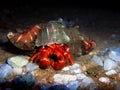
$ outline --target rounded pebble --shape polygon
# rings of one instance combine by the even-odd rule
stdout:
[[[103,77],[99,78],[99,81],[103,83],[109,84],[110,83],[110,79],[107,77]]]
[[[50,87],[49,90],[72,90],[70,89],[64,85],[54,85]]]
[[[51,85],[49,84],[44,84],[41,88],[40,90],[49,90],[49,89]]]
[[[0,67],[0,79],[4,79],[6,77],[10,77],[13,72],[13,71],[12,67],[7,64],[1,64]]]
[[[21,67],[25,66],[28,62],[28,56],[24,56],[20,55],[21,56],[17,55],[19,56],[14,56],[7,59],[7,63],[13,67]]]
[[[34,80],[34,76],[31,74],[25,74],[21,76],[16,76],[18,77],[14,78],[13,83],[16,88],[20,88],[23,89],[24,88],[25,89],[31,86],[35,81]]]
[[[71,89],[72,90],[78,90],[76,89],[80,86],[80,82],[78,81],[71,81],[68,85],[67,83],[67,87]]]
[[[70,81],[74,81],[78,79],[77,78],[76,75],[72,75],[62,74],[56,74],[52,77],[54,78],[54,82],[61,84],[66,84],[70,82]]]
[[[30,72],[40,67],[36,64],[34,63],[28,63],[26,66],[26,72]]]

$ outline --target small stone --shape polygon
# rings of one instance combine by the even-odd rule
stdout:
[[[104,73],[108,76],[113,75],[118,73],[114,70],[110,70]]]
[[[85,87],[89,86],[89,85],[94,83],[94,80],[93,79],[89,77],[86,77],[82,80],[81,85],[81,86]]]
[[[107,77],[103,77],[99,78],[99,81],[103,83],[108,84],[110,83],[110,79]]]
[[[7,64],[1,64],[0,67],[0,79],[3,79],[7,77],[10,77],[13,72],[13,70],[11,66]]]
[[[116,48],[114,49],[109,53],[109,57],[114,60],[120,62],[120,48]]]
[[[76,73],[75,74],[81,73],[81,71],[79,67],[78,69],[69,71],[72,73]]]
[[[39,89],[42,90],[50,90],[48,89],[52,86],[49,84],[45,84]]]
[[[93,84],[94,85],[90,85],[90,89],[88,90],[99,90],[99,87],[98,86]]]
[[[35,82],[34,77],[32,74],[25,74],[21,76],[16,76],[18,77],[14,78],[13,83],[16,88],[25,89],[28,87],[29,87]]]
[[[87,77],[85,74],[81,73],[76,75],[78,80],[82,80]]]
[[[52,77],[54,78],[54,82],[60,84],[66,84],[70,82],[70,81],[74,81],[78,79],[77,78],[76,75],[72,75],[62,74],[56,74]]]
[[[76,63],[75,64],[69,67],[71,73],[81,73],[82,72],[80,68],[80,65]]]
[[[98,51],[93,51],[89,53],[88,54],[88,55],[93,56],[93,55],[97,55],[98,53]]]
[[[69,71],[69,66],[67,66],[62,69],[64,71]]]
[[[67,87],[71,89],[69,90],[78,90],[76,89],[80,86],[80,82],[78,81],[71,81],[68,85],[67,83]]]
[[[14,56],[7,59],[7,63],[13,67],[21,67],[25,66],[28,62],[28,56],[24,56],[20,55],[22,56]]]
[[[70,89],[64,85],[54,85],[50,87],[49,90],[72,90]]]
[[[33,63],[28,63],[26,66],[26,72],[30,72],[34,70],[39,68],[39,66],[37,64]]]
[[[76,63],[71,66],[64,67],[62,70],[65,71],[69,71],[71,73],[81,73],[80,65]]]
[[[92,58],[92,60],[96,62],[98,65],[103,66],[103,63],[102,59],[98,56],[94,55]]]
[[[104,62],[104,70],[110,70],[116,68],[118,65],[116,62],[110,59],[106,59]]]
[[[18,74],[22,74],[23,70],[22,68],[17,67],[13,67],[13,73]]]

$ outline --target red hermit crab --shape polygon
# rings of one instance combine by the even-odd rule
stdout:
[[[46,68],[50,66],[51,65],[55,70],[59,70],[63,68],[63,67],[67,65],[71,65],[74,64],[74,61],[71,55],[70,49],[69,49],[68,45],[64,44],[59,44],[53,43],[55,44],[45,45],[47,46],[42,46],[38,49],[40,50],[32,56],[31,59],[33,62],[38,63],[41,68]]]
[[[71,65],[74,64],[74,61],[71,55],[70,49],[69,48],[67,44],[57,43],[55,42],[61,42],[64,40],[56,39],[57,38],[61,36],[66,35],[61,29],[59,29],[62,34],[58,34],[60,32],[56,31],[56,29],[52,24],[52,29],[50,26],[49,31],[50,31],[49,38],[45,37],[46,35],[45,31],[46,31],[44,27],[47,25],[40,26],[42,25],[36,25],[34,26],[27,29],[29,30],[26,30],[26,32],[19,34],[13,34],[12,32],[8,33],[7,38],[8,36],[9,41],[15,46],[22,50],[34,50],[36,46],[36,39],[40,36],[38,35],[44,36],[41,38],[45,40],[41,42],[42,44],[43,45],[38,46],[39,50],[35,54],[34,53],[30,59],[32,61],[38,64],[40,67],[45,69],[46,68],[50,66],[54,68],[55,70],[59,70],[63,68],[63,67],[67,65]],[[55,24],[53,25],[59,24],[55,22],[51,22]],[[63,36],[68,38],[66,39],[69,40],[68,36]],[[45,45],[42,43],[43,42],[45,42]],[[46,44],[47,40],[48,42],[48,44]],[[42,34],[42,35],[40,34],[41,32]],[[66,40],[65,38],[64,41]],[[57,32],[57,36],[56,35]],[[48,35],[48,32],[47,33]]]
[[[15,46],[22,50],[33,50],[34,52],[35,47],[38,47],[38,52],[34,53],[31,57],[30,60],[38,64],[40,67],[45,69],[46,68],[50,66],[54,68],[55,70],[59,70],[63,68],[63,67],[67,65],[71,65],[74,64],[74,60],[73,60],[69,46],[65,43],[67,43],[71,40],[70,39],[64,31],[64,25],[61,23],[57,21],[51,21],[46,24],[42,24],[38,25],[38,24],[34,26],[27,29],[26,32],[19,34],[13,34],[12,32],[8,33],[7,38],[8,36],[9,41]],[[96,43],[92,40],[81,40],[82,44],[81,44],[80,48],[82,48],[83,55],[88,53],[93,49],[96,47]],[[36,45],[36,42],[38,42],[40,43]],[[38,39],[39,37],[39,41]],[[40,41],[41,40],[43,41]]]

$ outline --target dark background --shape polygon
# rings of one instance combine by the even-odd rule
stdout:
[[[120,13],[120,9],[119,0],[1,0],[0,3],[0,13],[5,12],[5,10],[11,11],[10,12],[10,14],[13,10],[14,12],[14,14],[12,15],[19,14],[31,14],[37,11],[40,11],[38,12],[45,14],[42,12],[48,12],[48,14],[50,14],[54,12],[56,13],[60,11],[62,11],[64,13],[68,12],[71,13],[71,17],[73,14],[75,9],[76,10],[80,11],[80,14],[82,9],[82,11],[91,10],[95,10],[96,13],[99,10],[105,11],[105,13],[110,12]]]
[[[63,0],[54,0],[56,1],[48,0],[1,0],[0,3],[0,9],[20,9],[25,10],[27,8],[31,9],[32,7],[32,9],[45,8],[82,8],[89,9],[87,8],[98,9],[102,9],[115,10],[119,11],[120,9],[119,10],[120,5],[119,4],[119,0],[92,0],[94,1],[90,0],[77,0],[79,1],[75,0],[67,0],[69,1]]]
[[[111,20],[111,22],[115,21],[119,21],[120,12],[120,8],[119,1],[117,0],[78,0],[80,1],[74,0],[54,0],[56,1],[50,0],[1,0],[0,3],[0,20],[2,20],[4,22],[13,22],[18,21],[18,23],[20,23],[25,22],[24,18],[25,20],[26,18],[26,22],[31,22],[27,20],[29,20],[33,19],[34,21],[36,17],[37,20],[39,20],[35,22],[41,22],[41,19],[43,19],[47,21],[52,19],[56,19],[60,17],[74,20],[78,18],[78,20],[82,22],[82,21],[87,23],[91,22],[90,23],[94,21],[96,23],[100,22],[101,23],[102,23],[108,20],[108,24]]]

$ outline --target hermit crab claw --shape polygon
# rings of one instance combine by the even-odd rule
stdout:
[[[35,47],[35,41],[37,37],[40,32],[41,28],[40,25],[36,25],[32,27],[31,27],[26,30],[26,32],[19,34],[15,33],[17,34],[15,34],[11,32],[8,33],[7,36],[8,39],[13,45],[22,50],[33,50]]]
[[[83,40],[81,45],[82,53],[83,55],[87,54],[95,48],[96,48],[96,42],[93,40]]]

